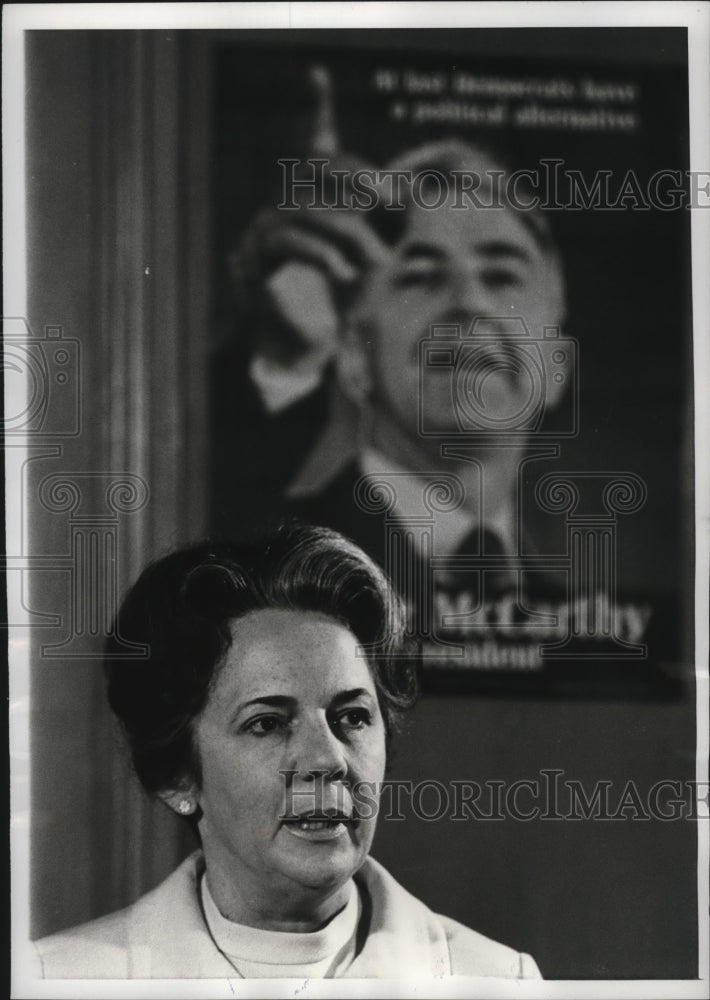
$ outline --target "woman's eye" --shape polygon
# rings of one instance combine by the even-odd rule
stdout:
[[[364,708],[352,708],[340,714],[337,719],[338,727],[342,730],[360,730],[370,725],[372,720],[370,712]]]
[[[279,731],[287,725],[286,720],[278,716],[260,716],[248,722],[245,727],[246,731],[257,736],[265,736],[275,732]]]

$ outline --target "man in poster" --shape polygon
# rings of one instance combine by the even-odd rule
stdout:
[[[492,154],[456,139],[419,146],[378,172],[358,164],[311,160],[298,177],[292,161],[285,161],[282,211],[262,214],[236,257],[236,271],[247,284],[259,275],[274,311],[292,332],[290,348],[267,338],[252,360],[251,375],[268,410],[289,410],[335,368],[339,389],[331,399],[331,424],[297,479],[290,511],[306,522],[329,524],[353,538],[382,563],[409,599],[413,629],[425,642],[425,654],[442,670],[541,671],[540,642],[554,640],[568,656],[640,657],[649,608],[615,601],[613,567],[603,576],[593,559],[572,566],[570,552],[539,553],[528,524],[540,507],[554,511],[559,488],[577,490],[575,483],[535,474],[535,460],[559,457],[559,446],[550,442],[576,433],[578,344],[564,335],[565,295],[561,261],[544,214],[532,209],[531,193]],[[643,483],[629,474],[616,481],[632,507],[643,502]],[[356,420],[343,432],[343,396],[355,408]],[[551,434],[544,419],[566,400],[566,408]],[[580,646],[570,635],[585,629],[588,635]],[[368,201],[363,179],[373,184]]]

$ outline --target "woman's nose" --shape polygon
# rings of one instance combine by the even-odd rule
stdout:
[[[310,780],[317,778],[332,780],[343,779],[346,775],[348,767],[343,745],[326,719],[318,719],[303,725],[295,746],[294,770],[303,778]]]

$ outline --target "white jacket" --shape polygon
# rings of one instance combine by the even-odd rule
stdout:
[[[239,978],[239,974],[214,944],[203,917],[199,899],[199,880],[205,866],[201,851],[193,853],[162,884],[125,909],[36,942],[37,978],[60,979]],[[369,857],[355,878],[365,899],[363,919],[371,903],[369,926],[364,944],[345,974],[347,978],[409,978],[454,975],[512,978],[542,978],[533,959],[469,929],[451,919],[435,914],[398,884],[381,865]]]

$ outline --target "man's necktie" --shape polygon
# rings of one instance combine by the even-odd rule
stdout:
[[[495,599],[505,593],[515,592],[518,584],[518,574],[513,566],[514,560],[510,557],[506,558],[502,544],[498,535],[492,531],[478,527],[467,533],[453,555],[466,561],[458,568],[453,568],[449,575],[452,590],[473,590],[478,595],[483,586],[485,602]],[[500,560],[491,564],[488,560]]]

